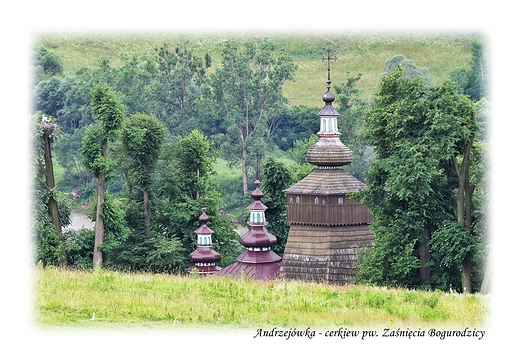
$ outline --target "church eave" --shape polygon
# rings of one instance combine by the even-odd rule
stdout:
[[[318,114],[318,116],[323,117],[337,117],[340,115],[338,111],[331,105],[327,104],[322,108]]]
[[[346,195],[360,190],[366,188],[366,185],[352,176],[342,169],[316,169],[297,183],[284,191],[287,194],[329,195]]]

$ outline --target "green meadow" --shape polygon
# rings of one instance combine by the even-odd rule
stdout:
[[[267,281],[256,281],[245,278],[184,276],[160,274],[126,273],[111,271],[77,271],[49,267],[34,269],[35,297],[35,322],[42,326],[91,328],[96,327],[110,327],[123,328],[134,327],[169,328],[173,327],[186,328],[278,328],[387,327],[391,328],[426,327],[478,328],[485,325],[488,308],[488,297],[477,294],[465,295],[461,294],[352,285],[342,286],[283,280]]]

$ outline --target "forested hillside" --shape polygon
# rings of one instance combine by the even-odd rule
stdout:
[[[326,79],[326,67],[321,59],[326,56],[326,49],[331,47],[337,59],[333,64],[332,74],[334,83],[344,82],[348,75],[362,75],[357,85],[363,97],[368,98],[376,92],[377,80],[383,71],[385,62],[396,54],[403,54],[407,59],[411,59],[421,68],[426,68],[438,84],[448,79],[453,69],[469,67],[471,60],[471,41],[481,37],[477,34],[394,34],[383,33],[379,34],[352,34],[310,37],[299,37],[295,35],[283,35],[271,34],[265,35],[276,44],[277,49],[283,48],[293,59],[298,66],[294,81],[284,85],[283,92],[291,106],[303,105],[322,107],[321,97]],[[212,57],[214,65],[220,64],[222,46],[227,40],[238,37],[232,34],[181,35],[177,34],[138,34],[134,35],[84,34],[57,35],[51,34],[38,37],[35,43],[55,53],[63,63],[63,70],[65,75],[73,74],[82,68],[98,66],[100,59],[106,59],[114,66],[122,66],[125,58],[138,54],[153,54],[154,49],[168,42],[175,44],[183,40],[189,40],[193,53],[202,58],[207,53]],[[260,38],[265,37],[259,33]]]
[[[215,234],[215,247],[222,255],[222,266],[231,263],[241,248],[235,230],[244,217],[257,170],[265,188],[268,219],[279,242],[277,251],[282,255],[287,231],[283,190],[313,170],[305,160],[306,151],[315,141],[319,124],[317,116],[326,89],[327,63],[323,61],[328,49],[332,50],[331,77],[342,142],[352,149],[355,161],[346,170],[367,184],[374,193],[359,196],[380,213],[381,220],[392,214],[379,201],[392,199],[394,209],[402,209],[411,228],[394,229],[411,236],[403,250],[410,257],[397,266],[396,273],[404,278],[393,278],[373,272],[384,263],[393,263],[391,255],[369,257],[364,273],[370,283],[389,284],[462,285],[458,271],[464,262],[475,286],[482,280],[485,246],[483,241],[485,124],[487,104],[485,98],[485,52],[479,35],[457,34],[383,34],[306,37],[272,34],[259,36],[151,34],[110,36],[101,34],[49,34],[35,39],[32,63],[36,201],[35,216],[36,260],[43,263],[85,267],[110,267],[120,269],[183,272],[188,265],[187,255],[193,250],[199,214],[204,206]],[[378,157],[388,157],[381,144],[398,151],[400,136],[407,136],[406,148],[417,153],[399,153],[410,160],[405,169],[419,171],[405,180],[387,170],[369,168],[384,163]],[[88,207],[96,224],[96,236],[92,230],[59,232],[57,215],[49,212],[51,206],[60,208],[59,225],[68,226],[72,208]],[[402,119],[415,116],[414,131],[407,134],[409,125],[392,120],[391,127],[376,123],[392,111]],[[426,232],[438,260],[422,260],[417,253]],[[419,98],[393,99],[393,89],[412,88]],[[457,253],[441,242],[445,234],[460,236]],[[427,210],[411,210],[409,205],[429,200],[425,208],[439,211],[431,216]],[[417,278],[427,262],[433,276],[427,280]],[[432,152],[436,146],[431,137],[443,137],[444,151]],[[382,80],[400,74],[383,92]],[[411,198],[422,177],[420,200]],[[43,115],[54,126],[42,129]],[[428,160],[429,172],[418,166],[422,160]],[[45,181],[51,169],[56,185]],[[52,165],[43,152],[52,151]],[[398,159],[389,159],[398,170]],[[406,84],[408,78],[421,84]],[[390,232],[382,226],[379,235]],[[422,111],[413,106],[421,103]]]

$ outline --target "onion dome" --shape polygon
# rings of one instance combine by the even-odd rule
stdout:
[[[322,96],[322,100],[325,102],[325,106],[323,108],[318,114],[321,117],[337,117],[340,115],[338,111],[332,106],[333,101],[334,103],[335,98],[334,94],[330,91],[331,85],[330,86],[331,81],[329,79],[327,82],[327,92]],[[336,129],[337,131],[337,126]]]
[[[189,260],[195,263],[194,267],[189,268],[188,271],[196,267],[199,273],[212,273],[221,269],[215,265],[221,260],[221,255],[212,248],[212,235],[214,231],[206,225],[210,219],[205,212],[205,208],[203,208],[203,213],[199,218],[200,226],[194,232],[197,236],[196,250],[189,255]]]

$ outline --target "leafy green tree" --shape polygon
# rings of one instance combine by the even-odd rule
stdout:
[[[432,255],[434,262],[432,268],[438,269],[438,273],[434,273],[433,280],[436,284],[445,286],[449,285],[456,286],[460,284],[459,280],[462,280],[462,288],[467,287],[464,272],[464,267],[461,268],[475,250],[476,242],[468,229],[462,223],[452,220],[445,220],[432,235],[431,243]],[[470,293],[471,289],[465,291]]]
[[[64,233],[67,249],[67,260],[69,268],[84,269],[92,269],[94,242],[94,230],[92,229],[82,228],[78,230],[70,229],[65,231]]]
[[[165,135],[165,129],[163,124],[153,116],[142,114],[134,114],[127,118],[124,123],[121,135],[122,143],[124,151],[128,157],[130,166],[129,177],[142,191],[142,195],[143,213],[146,233],[149,234],[151,225],[149,205],[150,193],[150,189],[152,182],[152,177],[158,160]]]
[[[206,88],[206,99],[215,111],[215,116],[223,121],[226,129],[225,146],[221,146],[224,156],[231,162],[239,161],[242,171],[242,187],[244,196],[248,194],[248,154],[255,143],[255,139],[261,139],[267,135],[267,121],[283,113],[283,107],[287,102],[281,91],[282,85],[288,80],[292,80],[297,67],[289,56],[282,51],[275,52],[274,44],[267,39],[262,40],[252,39],[241,44],[234,40],[228,41],[224,46],[222,54],[222,66],[208,76],[210,88]]]
[[[75,76],[68,76],[61,79],[60,92],[63,97],[60,104],[61,107],[57,110],[57,117],[58,123],[64,133],[73,134],[76,130],[84,127],[94,122],[91,115],[90,98],[90,91],[94,88],[94,84],[90,83],[91,79],[83,79],[87,74],[82,74]]]
[[[432,81],[427,69],[418,67],[413,60],[407,59],[401,54],[399,54],[394,56],[390,59],[385,62],[385,68],[383,74],[379,77],[381,79],[392,73],[399,67],[403,68],[404,76],[408,78],[420,78],[424,81],[426,85],[432,85]]]
[[[41,111],[46,114],[55,118],[58,116],[58,111],[62,108],[63,104],[64,95],[61,88],[61,80],[57,77],[49,77],[51,78],[42,81],[37,84],[34,91],[34,111]]]
[[[160,162],[158,168],[160,172],[158,183],[157,209],[159,210],[157,217],[158,232],[168,238],[176,237],[181,240],[184,252],[184,267],[188,267],[188,254],[195,249],[196,240],[194,232],[200,225],[198,219],[201,214],[202,207],[206,207],[206,213],[211,219],[208,224],[215,232],[213,239],[214,248],[222,255],[221,264],[226,265],[234,262],[240,246],[237,241],[238,237],[231,222],[221,214],[223,193],[215,182],[210,178],[214,173],[213,165],[217,156],[212,144],[200,131],[194,130],[188,136],[181,138],[174,144],[167,144],[164,157]]]
[[[158,116],[165,106],[157,101],[163,96],[156,89],[158,81],[158,74],[157,65],[154,57],[147,54],[136,54],[130,57],[122,57],[123,66],[114,69],[114,81],[113,88],[116,89],[121,101],[125,106],[125,110],[128,114],[143,113]]]
[[[108,158],[108,144],[109,140],[114,140],[116,132],[121,128],[124,119],[123,106],[117,98],[111,89],[105,86],[98,86],[92,92],[92,106],[94,118],[99,122],[88,129],[84,137],[81,151],[85,165],[98,181],[95,224],[95,240],[93,256],[93,265],[95,269],[102,268],[103,258],[102,251],[100,247],[103,243],[105,238],[105,229],[103,215],[103,210],[105,198],[106,181],[113,175],[114,170],[114,162]]]
[[[121,217],[114,225],[124,228],[125,236],[123,240],[119,237],[112,244],[106,252],[107,265],[120,270],[157,272],[177,272],[185,266],[185,251],[179,238],[174,235],[165,235],[161,217],[151,219],[151,232],[146,232],[143,220],[142,200],[138,200],[134,194],[124,193],[124,197],[117,199]],[[156,207],[156,213],[163,214],[163,209]],[[113,235],[119,236],[120,232]]]
[[[300,106],[289,107],[287,110],[279,115],[268,120],[269,137],[278,147],[284,151],[288,150],[295,146],[295,142],[304,139],[308,139],[311,135],[316,134],[319,130],[319,124],[317,116],[320,108],[314,107]]]
[[[366,126],[364,130],[364,136],[368,143],[374,147],[376,155],[371,164],[366,181],[369,187],[359,193],[361,199],[373,212],[375,219],[372,225],[376,238],[374,247],[360,267],[359,279],[380,284],[411,284],[428,283],[430,279],[430,236],[447,220],[456,214],[456,201],[453,195],[458,186],[450,176],[452,157],[470,125],[473,104],[468,98],[458,94],[456,88],[450,83],[435,87],[427,87],[421,78],[407,78],[402,67],[398,66],[394,72],[382,78],[378,94],[365,116]]]
[[[173,50],[171,45],[167,43],[156,50],[156,55],[159,81],[156,85],[157,89],[155,93],[156,97],[160,100],[160,111],[159,118],[164,120],[170,131],[174,134],[181,134],[186,122],[194,115],[194,105],[197,98],[200,97],[200,88],[205,78],[206,72],[211,65],[211,58],[207,53],[204,60],[195,55],[189,47],[189,42],[186,40],[181,41]]]
[[[261,186],[265,196],[263,202],[268,208],[265,213],[266,219],[269,224],[269,231],[277,237],[277,245],[272,249],[280,255],[283,255],[287,239],[289,229],[289,225],[287,221],[287,214],[286,197],[283,191],[291,186],[293,182],[291,174],[289,170],[282,162],[269,157],[262,165],[263,180]]]
[[[94,87],[93,80],[86,76],[92,72],[86,71],[77,76],[58,77],[54,76],[42,81],[36,85],[34,89],[33,106],[35,111],[41,111],[57,119],[57,124],[64,133],[72,134],[77,129],[85,126],[93,122],[91,115],[90,102],[90,92]]]
[[[55,54],[49,51],[44,47],[40,47],[37,49],[35,49],[33,56],[33,66],[36,68],[41,68],[42,72],[45,77],[59,76],[63,75],[63,64],[60,58]],[[42,79],[40,78],[35,79],[36,83],[37,83]]]

